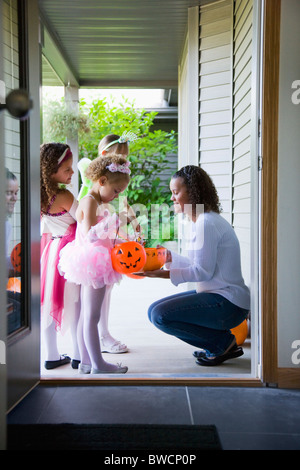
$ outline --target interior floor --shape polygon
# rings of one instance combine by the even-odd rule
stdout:
[[[8,423],[16,424],[53,423],[143,424],[194,425],[216,425],[223,450],[300,450],[300,390],[283,390],[271,388],[202,387],[170,386],[106,386],[102,385],[76,386],[53,386],[39,385],[8,414]]]

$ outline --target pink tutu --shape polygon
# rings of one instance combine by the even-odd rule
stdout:
[[[51,236],[51,233],[43,233],[41,241],[41,303],[42,309],[46,302],[45,298],[46,282],[51,291],[51,298],[48,307],[50,316],[55,320],[56,328],[61,329],[64,307],[64,291],[66,279],[60,274],[58,266],[60,251],[71,242],[75,239],[76,222],[75,224],[70,224],[64,235],[56,238]],[[54,267],[53,279],[51,284],[52,275],[48,280],[47,273],[50,264]]]
[[[81,224],[77,223],[77,230],[75,240],[68,244],[60,251],[59,270],[65,279],[76,284],[85,285],[89,285],[95,288],[101,288],[107,285],[111,285],[120,281],[123,277],[113,269],[111,259],[111,251],[114,244],[116,229],[118,222],[116,216],[112,215],[101,220],[92,228],[85,237],[82,233]]]

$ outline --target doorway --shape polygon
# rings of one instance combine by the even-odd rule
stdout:
[[[248,284],[252,293],[250,335],[245,344],[247,365],[229,372],[228,376],[259,377],[260,351],[260,280],[258,275],[260,268],[260,229],[259,225],[260,215],[260,177],[257,162],[259,156],[260,76],[260,62],[261,16],[260,5],[250,0],[239,2],[224,0],[192,10],[190,16],[193,20],[193,25],[189,24],[189,37],[193,38],[197,51],[200,42],[200,51],[204,50],[204,55],[209,56],[209,42],[212,37],[211,53],[216,54],[219,45],[223,53],[227,50],[233,55],[233,46],[230,42],[228,47],[218,43],[231,37],[234,28],[235,52],[240,55],[241,62],[249,66],[239,70],[240,64],[235,62],[228,75],[221,70],[213,69],[223,81],[232,73],[229,83],[209,82],[212,77],[205,60],[201,62],[204,73],[200,75],[200,83],[198,73],[192,75],[197,79],[196,93],[200,91],[200,99],[196,113],[199,117],[192,124],[195,128],[194,135],[199,135],[199,148],[195,158],[211,174],[216,170],[215,179],[220,182],[219,187],[224,202],[225,214],[237,229],[242,246],[242,256]],[[149,304],[145,301],[151,288],[144,279],[145,290],[139,290],[142,315],[133,313],[126,326],[129,339],[123,338],[122,331],[118,331],[118,305],[112,304],[111,319],[121,340],[127,343],[135,350],[135,341],[130,341],[130,335],[141,323],[146,332],[150,326],[149,339],[154,332],[145,315]],[[226,105],[231,116],[229,124],[231,131],[225,139],[223,135],[218,136],[209,134],[213,130],[212,123],[206,120],[211,117],[224,119],[224,109],[207,109],[207,104],[212,105],[214,99],[219,100],[220,96],[205,95],[205,93],[219,92],[222,85],[231,89],[229,100],[220,99],[221,106]],[[193,65],[191,61],[182,60],[180,67],[179,95],[185,99],[184,105],[179,100],[179,111],[181,142],[185,143],[188,129],[193,134],[190,124],[186,121],[190,108],[188,94],[184,84],[190,84],[190,73],[185,64]],[[225,169],[227,162],[206,160],[214,152],[220,154],[224,140],[233,140],[229,149],[233,158],[228,174],[222,174],[228,178],[225,188],[219,174],[220,168]],[[132,290],[137,295],[134,281],[127,280],[114,288],[121,294],[123,287],[125,296]],[[158,280],[155,295],[162,297],[165,291],[172,291],[172,287],[166,289],[162,280]],[[184,372],[180,369],[179,374],[192,378],[194,371],[190,369],[191,351],[188,347],[188,365]],[[158,376],[168,374],[160,356],[157,364],[162,365],[162,369],[147,372]],[[229,27],[229,36],[225,30],[219,31],[220,38],[214,29],[218,16],[227,21],[218,23],[218,27]],[[220,148],[214,150],[206,146],[209,137],[220,143]],[[214,55],[215,63],[213,67],[228,64],[225,58]],[[233,93],[234,77],[239,77],[242,86],[238,92]],[[208,376],[228,377],[223,367]],[[132,368],[138,376],[144,373],[142,365],[137,366],[139,360]],[[130,362],[134,355],[124,354],[121,361],[126,365],[126,358]],[[60,375],[61,371],[43,373],[41,377]],[[185,149],[181,147],[180,158],[180,166],[186,164],[183,157]],[[227,126],[220,123],[214,128],[222,133]],[[145,348],[145,353],[154,348],[151,342]],[[247,95],[238,108],[237,104],[243,95]],[[242,136],[246,129],[248,141]],[[164,343],[171,340],[162,336]],[[190,44],[182,53],[188,53]],[[141,333],[137,331],[137,338],[142,337]],[[201,49],[201,40],[206,45]],[[73,377],[74,371],[68,371]],[[197,14],[200,21],[195,21]],[[254,60],[249,63],[249,56]],[[149,362],[145,356],[144,362]],[[194,96],[190,96],[194,103]],[[199,35],[200,24],[202,29]]]
[[[245,354],[243,358],[210,371],[203,369],[196,365],[193,356],[194,348],[162,333],[155,329],[150,323],[147,316],[147,310],[151,303],[157,299],[183,291],[187,289],[186,284],[176,288],[169,280],[153,279],[134,280],[124,277],[121,283],[113,288],[112,298],[109,318],[111,333],[120,341],[126,343],[129,348],[129,353],[119,355],[105,354],[106,361],[115,363],[120,362],[129,367],[129,371],[121,380],[166,379],[183,380],[191,378],[196,379],[205,377],[248,378],[252,376],[251,359],[251,344],[250,333],[243,346]],[[99,380],[99,377],[85,377],[81,375],[68,364],[49,371],[44,368],[43,341],[41,347],[41,379],[47,381],[54,380]],[[72,349],[70,333],[63,335],[59,333],[60,354],[69,354]],[[177,171],[177,154],[175,160],[172,171]],[[60,88],[60,96],[64,96],[64,87]],[[107,90],[108,96],[111,90]],[[94,95],[98,93],[96,89]]]

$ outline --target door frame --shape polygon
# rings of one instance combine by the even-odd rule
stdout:
[[[68,378],[61,379],[43,378],[41,383],[46,384],[63,383],[74,384],[133,385],[147,385],[151,384],[166,385],[226,386],[263,386],[263,377],[265,373],[261,363],[262,357],[261,353],[263,349],[261,344],[264,340],[260,317],[261,311],[261,294],[260,290],[261,280],[258,274],[262,266],[260,252],[260,248],[264,236],[260,218],[263,211],[260,205],[262,201],[257,194],[262,183],[261,174],[258,170],[258,160],[260,152],[259,130],[260,126],[259,121],[265,117],[262,111],[262,84],[261,69],[269,67],[265,62],[262,43],[266,40],[262,20],[262,14],[263,0],[260,2],[254,2],[254,10],[253,17],[254,27],[253,56],[256,54],[252,82],[253,98],[252,133],[253,146],[251,150],[253,153],[251,178],[253,183],[252,196],[254,202],[252,207],[253,215],[252,221],[253,227],[251,236],[252,240],[251,250],[255,253],[255,260],[251,270],[255,273],[251,288],[255,293],[252,297],[251,302],[256,310],[251,335],[254,352],[251,355],[251,373],[244,377],[211,377],[157,378],[110,378],[101,379],[84,377],[84,379]],[[189,27],[184,50],[191,49],[193,54],[195,47],[195,32],[198,27],[197,23],[198,7],[194,7],[189,9],[191,31]],[[188,67],[186,71],[189,77],[188,84],[193,83],[198,79],[198,73],[195,79],[194,70],[194,63],[197,59],[186,61],[184,56],[179,68],[179,74],[183,74],[184,67]],[[198,120],[193,118],[196,114],[192,112],[192,116],[184,117],[186,119],[191,119],[188,128],[193,128],[194,134],[198,127]],[[188,150],[188,142],[181,142],[181,148]],[[192,100],[192,94],[183,96],[187,101]],[[259,97],[255,93],[257,86],[259,90]],[[198,90],[193,84],[191,89]],[[195,145],[192,150],[195,152]]]
[[[263,157],[261,215],[261,309],[262,313],[261,326],[261,340],[262,378],[228,378],[219,377],[211,378],[157,379],[126,379],[72,379],[57,382],[66,383],[108,385],[150,384],[167,385],[197,385],[262,386],[262,382],[269,383],[277,383],[277,276],[276,272],[277,264],[277,160],[278,149],[277,142],[274,136],[278,135],[278,105],[279,83],[280,11],[281,0],[264,0],[264,41],[262,62],[263,66],[262,132],[262,151]],[[40,124],[31,120],[30,127],[30,145],[34,154],[40,146],[32,129],[38,129]],[[39,201],[31,199],[31,219],[36,229],[36,214],[39,214]],[[29,49],[31,55],[37,54],[34,58],[35,62],[40,53],[35,34],[35,44],[33,40]],[[32,182],[36,181],[40,165],[35,164],[36,171],[31,174]],[[37,92],[41,83],[36,83],[32,89],[36,91],[34,99],[37,104],[39,100]],[[31,293],[35,301],[39,300],[36,287]],[[47,384],[58,381],[43,379],[40,383]],[[35,271],[33,277],[34,283],[37,282],[39,291],[39,282]],[[35,0],[27,8],[38,8]],[[33,38],[34,33],[32,30],[29,35]],[[34,162],[39,156],[35,155]],[[32,17],[36,17],[36,11]]]
[[[262,380],[268,384],[278,384],[278,344],[277,321],[277,212],[278,190],[277,186],[278,168],[278,130],[279,108],[279,75],[280,41],[281,0],[264,0],[264,33],[263,56],[262,125],[262,158],[261,225],[261,314],[261,321],[262,349],[261,353],[262,367]]]

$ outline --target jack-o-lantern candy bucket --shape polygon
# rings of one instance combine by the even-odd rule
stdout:
[[[236,327],[232,329],[231,328],[231,332],[236,338],[236,342],[238,346],[242,345],[245,341],[247,337],[248,333],[248,323],[246,319],[241,323],[241,324]]]
[[[144,247],[140,244],[136,242],[131,241],[118,244],[112,249],[111,256],[113,269],[118,272],[122,274],[128,274],[141,271],[146,263],[146,253]]]
[[[159,269],[165,264],[166,260],[166,256],[167,252],[166,248],[145,248],[147,259],[146,263],[143,269],[144,273],[146,271],[151,271]]]
[[[10,259],[11,257],[11,262],[16,272],[17,273],[21,273],[21,242],[16,245],[15,246],[12,251],[11,254]]]

